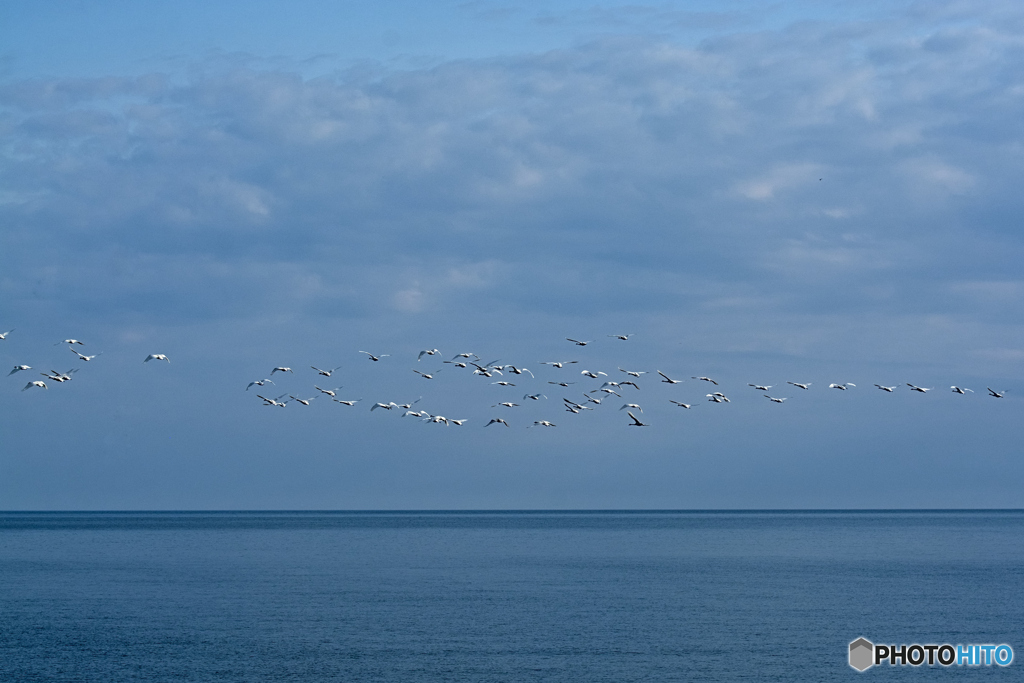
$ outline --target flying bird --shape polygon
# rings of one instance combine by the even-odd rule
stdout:
[[[631,413],[633,412],[626,412],[633,421],[629,426],[636,426],[640,427],[649,426],[649,425],[641,422],[636,416]]]
[[[784,397],[782,398],[773,397],[767,394],[763,395],[771,401],[771,402],[780,403],[784,403],[785,399],[786,401],[788,399]]]
[[[890,387],[877,384],[873,385],[875,386],[881,390],[882,390],[889,393],[893,393],[896,387],[897,386],[892,386]]]
[[[500,368],[513,374],[520,375],[526,373],[530,373],[531,377],[535,377],[532,372],[527,368],[519,368],[513,365],[505,365]]]
[[[370,360],[375,362],[380,360],[381,358],[390,356],[387,354],[383,354],[376,356],[368,352],[364,351],[358,351],[361,353],[367,354]]]
[[[165,361],[169,363],[170,362],[168,358],[165,354],[149,354],[143,362],[145,363],[151,360],[160,360]]]
[[[574,343],[575,345],[580,346],[585,346],[592,342],[594,340],[583,341],[577,340],[570,338],[566,338],[566,340],[567,340]]]
[[[643,374],[647,374],[647,371],[632,371],[626,370],[620,367],[619,366],[618,370],[625,373],[630,376],[638,378]]]
[[[259,386],[263,386],[266,384],[274,384],[273,380],[267,379],[264,379],[251,382],[247,385],[246,390],[247,392],[253,385]]]
[[[342,366],[340,366],[330,370],[323,370],[318,368],[314,366],[309,366],[318,372],[318,374],[329,378],[332,374],[334,372]]]
[[[270,374],[272,375],[277,372],[288,372],[294,374],[292,368],[288,367],[279,366],[274,368]]]
[[[429,380],[433,379],[433,375],[419,371],[420,370],[413,369],[413,372],[420,375],[422,377]]]
[[[20,371],[28,370],[32,369],[31,366],[25,365],[16,365],[8,375],[9,376],[14,374]]]
[[[10,334],[15,330],[13,329],[12,329],[0,334],[0,340],[5,340],[9,334]]]
[[[643,409],[639,404],[631,403],[627,403],[622,406],[619,410],[627,409],[628,408],[632,409],[636,409],[643,413]]]
[[[441,352],[438,349],[434,348],[435,349],[423,350],[419,352],[417,360],[420,361],[424,355],[437,355]]]
[[[990,388],[987,387],[990,396],[997,398],[1001,398],[1005,396],[1006,391],[999,392],[995,391]]]
[[[799,383],[787,381],[787,383],[794,386],[807,391],[812,383],[809,382],[807,383]]]
[[[700,377],[695,376],[691,378],[694,379],[709,382],[717,386],[718,384],[716,381],[708,377],[704,376],[700,376]]]
[[[912,391],[915,391],[921,393],[925,393],[931,390],[931,388],[926,388],[920,387],[909,383],[905,383],[910,387]]]
[[[486,427],[492,424],[499,423],[509,427],[508,423],[504,419],[500,418],[493,418],[484,426]]]
[[[321,392],[321,393],[329,396],[335,399],[336,393],[341,387],[340,386],[330,390],[326,390],[321,388],[314,384],[314,388]]]
[[[748,382],[748,386],[752,387],[758,390],[765,392],[769,391],[773,385],[763,385],[749,384]]]
[[[102,355],[103,352],[91,355],[86,355],[82,354],[73,348],[74,347],[68,346],[69,350],[73,353],[80,359],[87,362],[92,360],[98,356],[98,355]]]
[[[549,384],[556,385],[564,387],[568,387],[571,384],[575,384],[575,382],[563,382],[565,381],[560,382],[548,381]]]
[[[24,391],[28,389],[33,387],[37,387],[45,389],[48,389],[47,385],[42,381],[31,381],[20,391]]]
[[[271,399],[257,394],[257,397],[263,400],[265,406],[272,406],[285,407],[288,402],[279,402],[281,398],[288,394],[283,394],[278,397]]]
[[[845,391],[849,387],[855,387],[856,385],[852,383],[847,383],[839,384],[833,383],[829,385],[829,388],[839,389]]]
[[[557,425],[546,420],[539,421],[534,421],[532,426],[557,427]]]
[[[973,390],[966,388],[962,388],[955,385],[951,387],[952,392],[963,395],[967,392],[974,393]]]
[[[670,400],[670,402],[678,406],[686,409],[690,409],[692,406],[692,404],[688,404],[680,402],[674,400]]]
[[[54,345],[68,344],[71,345],[84,345],[84,342],[76,339],[66,339],[56,343]]]
[[[506,386],[516,386],[515,384],[507,381],[498,381],[490,383],[493,385]]]
[[[583,370],[585,371],[581,371],[581,374],[595,379],[600,375],[608,376],[606,375],[608,374],[600,371],[594,372],[587,370]]]
[[[352,406],[363,399],[351,400],[342,400],[334,398],[333,401],[348,406]]]
[[[518,407],[519,405],[512,402],[501,402],[501,403],[493,405],[490,407],[495,407],[502,406],[511,408],[512,407]]]
[[[572,361],[545,362],[540,362],[540,364],[547,364],[557,368],[561,368],[567,364],[574,364],[579,362],[574,360]]]
[[[662,382],[672,384],[683,383],[683,380],[677,380],[670,378],[658,369],[657,373],[663,377]]]
[[[619,339],[624,341],[629,339],[629,337],[633,336],[633,333],[629,333],[631,334],[621,335],[615,334],[611,335],[607,335],[608,337],[613,338]]]
[[[525,394],[523,398],[524,399],[538,400],[542,398],[547,399],[546,395],[540,393],[535,394]]]
[[[309,406],[312,400],[316,398],[315,396],[308,399],[299,398],[293,395],[289,395],[291,399],[292,399],[305,406]]]

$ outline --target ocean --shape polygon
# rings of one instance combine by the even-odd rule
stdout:
[[[234,512],[0,513],[0,678],[4,681],[583,681],[827,681],[937,677],[1021,680],[1022,661],[1005,667],[875,666],[860,674],[848,665],[848,643],[862,636],[875,643],[1005,643],[1024,653],[1024,511],[679,511],[515,512]]]

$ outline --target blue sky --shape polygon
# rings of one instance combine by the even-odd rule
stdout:
[[[0,9],[0,189],[0,333],[0,362],[34,366],[0,384],[0,506],[8,509],[1020,507],[1024,337],[1020,182],[1024,139],[1024,13],[1014,3],[839,4],[738,2],[641,5],[451,3],[447,4],[235,4],[61,3]],[[648,428],[634,430],[616,403],[579,416],[563,412],[560,400],[596,388],[578,369],[602,370],[621,380],[620,367],[647,371],[629,401],[642,404]],[[434,347],[529,367],[537,377],[503,388],[417,353]],[[313,397],[315,384],[364,401],[351,409],[326,400],[266,409],[245,386],[279,364],[296,368],[273,391]],[[447,428],[368,409],[374,401],[413,401],[466,424]],[[81,368],[71,383],[21,392],[36,371]],[[711,405],[694,374],[716,377],[732,403]],[[491,406],[538,390],[550,398],[508,410]],[[84,364],[56,341],[70,337],[99,358]],[[771,404],[747,383],[770,384],[786,404]],[[672,387],[650,379],[657,369],[687,381]],[[309,367],[342,367],[325,386]],[[149,353],[167,353],[171,364],[141,363]],[[832,381],[858,384],[847,393],[826,389]],[[985,397],[986,386],[1010,391],[1003,400]],[[482,427],[499,414],[514,428]],[[555,429],[525,427],[540,418],[558,423]],[[906,382],[936,389],[925,395],[910,393]],[[948,391],[953,383],[976,390],[965,397]],[[560,371],[538,362],[575,359]],[[359,350],[391,354],[373,364]],[[564,337],[596,340],[581,349]],[[424,381],[411,370],[442,371]],[[806,393],[785,382],[814,382]],[[902,385],[889,395],[872,385]],[[685,412],[668,399],[696,403]]]

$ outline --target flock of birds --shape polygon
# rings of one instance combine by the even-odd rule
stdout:
[[[624,401],[620,408],[629,418],[628,427],[649,427],[637,414],[644,415],[641,404],[630,400],[638,395],[645,375],[657,375],[659,383],[671,386],[686,381],[658,370],[652,372],[617,367],[618,376],[603,371],[583,369],[571,381],[562,374],[546,383],[571,391],[577,398],[561,398],[563,410],[573,415],[594,410],[615,398]],[[529,377],[532,382],[538,381],[533,371],[523,365],[506,363],[497,360],[485,362],[476,353],[462,352],[441,363],[482,378],[504,391]],[[273,398],[258,392],[273,393],[264,388],[275,383],[276,374],[296,374],[292,367],[275,366],[266,378],[250,381],[245,388],[246,393],[256,386],[255,396],[264,406],[284,408],[292,402],[308,407],[315,399],[325,399],[352,408],[364,400],[338,397],[341,387],[323,388],[318,385],[327,382],[317,379],[312,388],[318,393],[306,398],[287,392]],[[422,398],[411,402],[379,401],[371,404],[369,410],[400,411],[403,417],[414,417],[426,423],[461,426],[470,420],[465,418],[455,419],[414,407]],[[46,379],[55,384],[71,381],[78,368],[65,371],[39,372],[46,380],[31,380],[20,390],[47,389]],[[731,399],[720,390],[719,382],[708,376],[689,376],[693,379],[715,388],[704,396],[708,403],[729,404]],[[77,339],[65,339],[53,345],[66,345],[78,361],[89,362],[103,354],[84,354],[75,347],[85,343]],[[774,385],[747,383],[771,403],[782,404],[790,398],[771,394]],[[579,360],[539,361],[539,364],[564,372],[570,366],[580,364]],[[524,405],[514,400],[503,400],[491,405],[493,409],[510,410]],[[316,377],[330,379],[341,367],[326,369],[310,366]],[[416,362],[442,355],[438,348],[420,350]],[[519,401],[548,401],[544,393],[527,391]],[[424,380],[434,380],[439,370],[425,371],[414,367],[411,371]],[[166,354],[154,353],[146,356],[141,362],[160,361],[171,363]],[[371,362],[380,362],[391,355],[359,351]],[[828,384],[829,389],[844,391],[857,387],[852,382]],[[8,373],[8,377],[33,370],[33,366],[18,364]],[[533,420],[529,427],[557,427],[556,423],[548,419]],[[503,416],[494,416],[484,426],[500,425],[512,427]],[[801,391],[809,391],[813,383],[789,381],[785,383]],[[687,410],[694,408],[696,404],[668,398],[669,403]],[[926,393],[934,388],[905,383],[911,392]],[[877,389],[889,393],[895,392],[901,385],[874,384]],[[595,340],[565,339],[576,347],[586,347]],[[951,385],[950,392],[961,395],[974,392],[969,388]],[[581,381],[594,387],[576,394],[573,387]],[[987,396],[1002,399],[1006,393],[987,387]],[[619,341],[628,341],[633,334],[606,335]],[[5,341],[14,330],[0,333],[0,341]]]

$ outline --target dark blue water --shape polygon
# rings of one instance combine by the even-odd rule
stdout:
[[[680,681],[888,679],[934,677],[1024,679],[1021,660],[1006,668],[875,667],[860,675],[847,665],[847,643],[861,635],[880,643],[1008,643],[1024,657],[1024,512],[582,513],[0,513],[0,680],[13,681]]]

